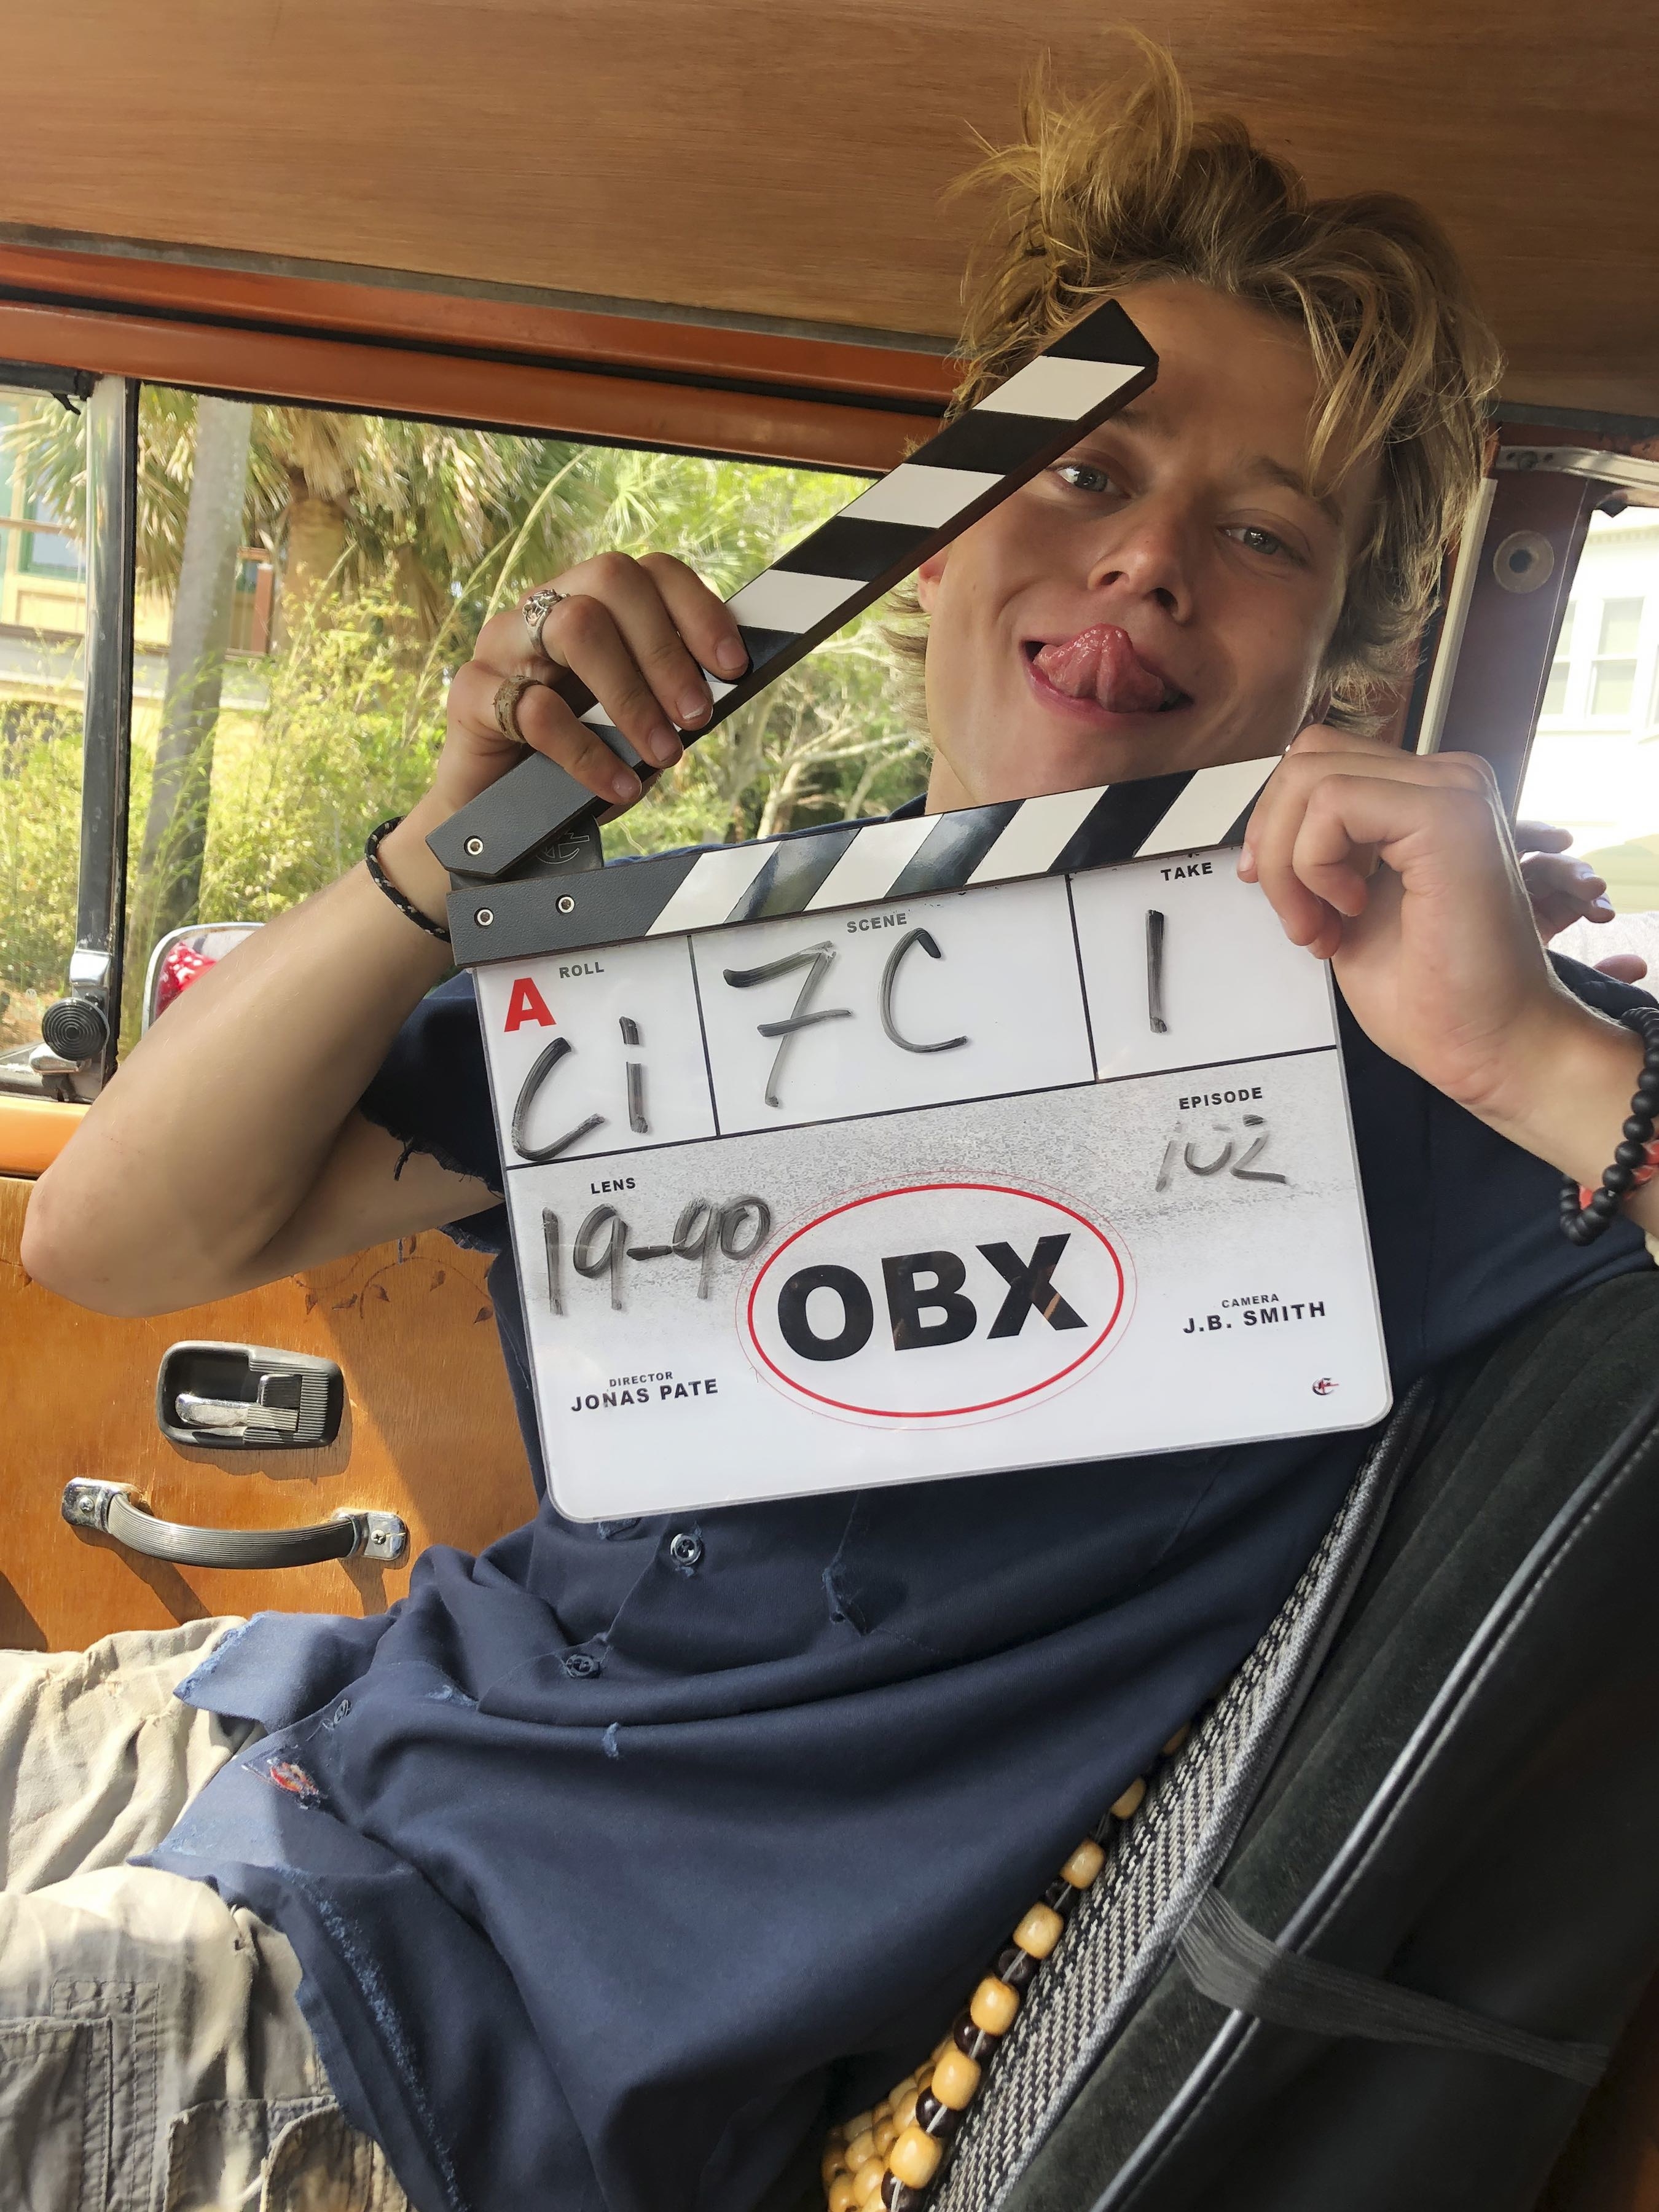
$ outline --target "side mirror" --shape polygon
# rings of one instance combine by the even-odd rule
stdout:
[[[146,972],[140,1031],[147,1031],[157,1017],[188,984],[263,925],[255,922],[191,925],[169,932],[157,941],[151,952]]]

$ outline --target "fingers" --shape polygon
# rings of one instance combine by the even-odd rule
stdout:
[[[1518,820],[1514,826],[1514,838],[1517,851],[1524,854],[1533,853],[1554,854],[1564,853],[1572,842],[1572,832],[1557,826],[1532,820]]]
[[[1582,919],[1601,924],[1613,920],[1614,909],[1606,896],[1607,884],[1587,863],[1562,854],[1529,850],[1520,860],[1522,878],[1545,942]]]
[[[1621,982],[1634,984],[1642,981],[1648,974],[1648,963],[1639,956],[1632,954],[1615,954],[1606,957],[1595,963],[1596,969]]]
[[[729,683],[742,675],[748,667],[748,656],[737,621],[714,592],[684,563],[666,554],[653,552],[642,556],[638,564],[656,586],[677,631],[703,667]]]
[[[629,805],[641,795],[641,780],[618,759],[592,726],[581,721],[562,698],[544,684],[532,684],[519,699],[514,720],[526,743],[567,770],[598,797],[621,805]],[[520,757],[520,749],[502,733],[495,719],[495,701],[503,678],[500,670],[475,659],[457,672],[449,692],[448,725],[451,736],[460,736],[485,762],[500,756],[503,768]]]
[[[741,674],[748,663],[738,625],[716,595],[681,562],[654,553],[638,560],[609,551],[576,567],[556,580],[561,599],[549,609],[541,624],[539,656],[520,610],[509,610],[492,618],[480,635],[476,658],[505,673],[570,669],[591,691],[610,720],[643,758],[665,768],[682,754],[678,730],[694,730],[708,720],[714,704],[703,664],[729,679]]]
[[[1339,729],[1323,722],[1305,726],[1287,750],[1287,756],[1311,753],[1347,752],[1396,758],[1415,757],[1401,755],[1398,746],[1388,738],[1352,731]]]
[[[1461,854],[1460,866],[1509,873],[1516,893],[1507,836],[1499,837],[1495,787],[1485,763],[1468,756],[1420,757],[1328,744],[1328,732],[1313,732],[1281,763],[1253,811],[1239,865],[1241,878],[1261,883],[1289,937],[1321,957],[1330,957],[1342,943],[1344,926],[1364,913],[1377,856],[1400,872],[1414,849],[1420,866],[1433,855]]]

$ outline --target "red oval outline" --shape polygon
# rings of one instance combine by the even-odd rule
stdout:
[[[804,1224],[777,1246],[757,1273],[745,1304],[745,1324],[750,1342],[763,1364],[792,1392],[832,1408],[878,1419],[917,1419],[957,1418],[996,1409],[1051,1388],[1091,1358],[1110,1334],[1122,1311],[1127,1291],[1123,1261],[1103,1231],[1074,1208],[1045,1194],[1020,1188],[962,1181],[898,1187],[847,1200]],[[1092,1343],[1068,1364],[1044,1380],[1003,1397],[969,1406],[934,1409],[874,1408],[842,1401],[807,1389],[774,1363],[759,1342],[754,1322],[754,1304],[764,1276],[794,1242],[839,1214],[889,1198],[937,1190],[985,1191],[1019,1196],[1070,1216],[1103,1245],[1117,1275],[1117,1297],[1109,1321]]]

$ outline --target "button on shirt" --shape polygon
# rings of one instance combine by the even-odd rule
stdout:
[[[533,1519],[475,1559],[438,1546],[417,1560],[406,1601],[372,1620],[263,1615],[218,1648],[183,1692],[191,1702],[270,1729],[210,1784],[151,1863],[204,1879],[280,1928],[303,1962],[301,2000],[348,2117],[379,2138],[419,2212],[749,2212],[815,2124],[872,2100],[933,2044],[1018,1913],[1100,1812],[1249,1653],[1329,1522],[1369,1442],[1365,1435],[1275,1442],[735,1508],[674,1518],[576,1525],[548,1503],[532,1416],[523,1319],[508,1256],[490,1279],[538,1496]],[[1342,1042],[1395,1389],[1563,1293],[1649,1264],[1640,1234],[1624,1220],[1583,1250],[1559,1233],[1557,1177],[1376,1050],[1345,1015]],[[502,1182],[470,981],[457,978],[416,1009],[362,1103],[371,1120],[500,1191]],[[1645,995],[1562,962],[1571,988],[1610,1012]],[[507,1232],[498,1206],[454,1232],[500,1251]]]

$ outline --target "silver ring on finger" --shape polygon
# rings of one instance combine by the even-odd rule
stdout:
[[[544,657],[547,656],[541,632],[548,615],[554,605],[562,602],[565,595],[549,586],[534,592],[522,604],[520,610],[535,651]]]
[[[505,678],[495,690],[493,701],[493,711],[495,723],[504,737],[523,747],[529,744],[517,723],[517,709],[525,692],[534,686],[537,680],[528,676],[514,675]]]

